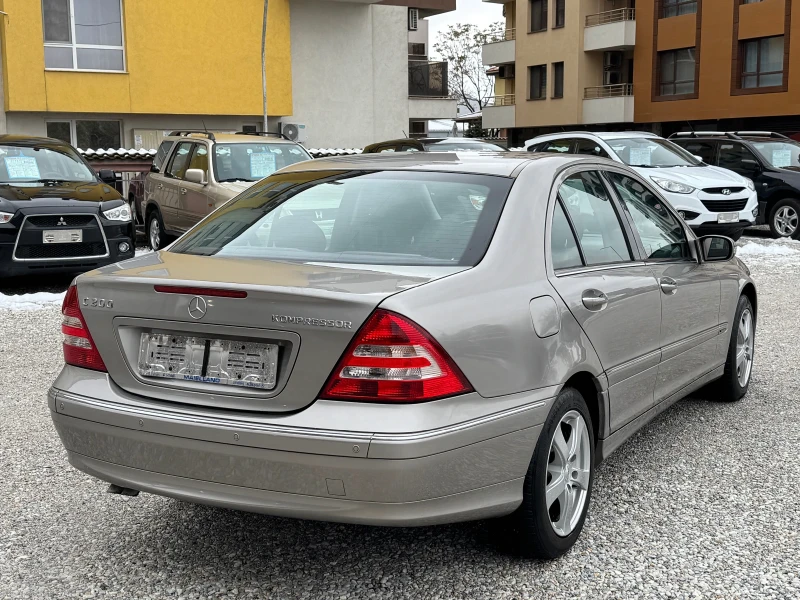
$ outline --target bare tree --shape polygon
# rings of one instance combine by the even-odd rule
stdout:
[[[471,112],[480,111],[494,94],[493,81],[487,74],[481,58],[482,46],[489,42],[499,39],[505,27],[502,22],[496,22],[481,30],[476,25],[459,23],[448,27],[445,31],[439,33],[434,49],[439,56],[449,63],[449,86],[451,95],[461,105]]]

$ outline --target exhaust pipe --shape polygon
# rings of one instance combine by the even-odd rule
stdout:
[[[106,493],[113,494],[134,497],[138,496],[140,492],[134,489],[122,487],[115,484],[110,484]]]

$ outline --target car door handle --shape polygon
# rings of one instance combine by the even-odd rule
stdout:
[[[662,292],[668,295],[672,295],[676,293],[678,288],[677,283],[674,279],[668,277],[664,277],[659,280],[660,287]]]
[[[187,193],[187,189],[185,188],[180,188],[180,190],[181,194],[185,194]]]
[[[608,298],[602,291],[591,289],[583,292],[582,297],[582,303],[589,311],[602,311],[608,306]]]

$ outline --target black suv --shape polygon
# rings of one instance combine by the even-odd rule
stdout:
[[[759,214],[756,224],[769,224],[773,237],[787,237],[800,238],[800,143],[778,133],[754,131],[734,132],[684,132],[673,134],[669,139],[709,164],[732,170],[754,181],[759,201]]]
[[[114,172],[100,171],[101,179],[72,146],[60,140],[16,135],[0,135],[0,277],[57,272],[74,273],[86,271],[134,256],[133,231],[130,208],[113,186]]]

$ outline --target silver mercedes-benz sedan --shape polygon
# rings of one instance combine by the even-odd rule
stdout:
[[[166,250],[80,275],[63,304],[64,368],[48,395],[52,417],[73,466],[111,484],[109,491],[133,495],[143,491],[194,502],[283,516],[378,525],[424,525],[510,515],[519,549],[532,557],[557,558],[575,543],[588,512],[595,466],[642,426],[679,399],[709,383],[710,396],[733,402],[746,394],[751,375],[757,307],[755,286],[729,238],[697,238],[651,184],[625,165],[593,157],[519,154],[425,154],[350,157],[301,163],[270,176],[218,209]]]

